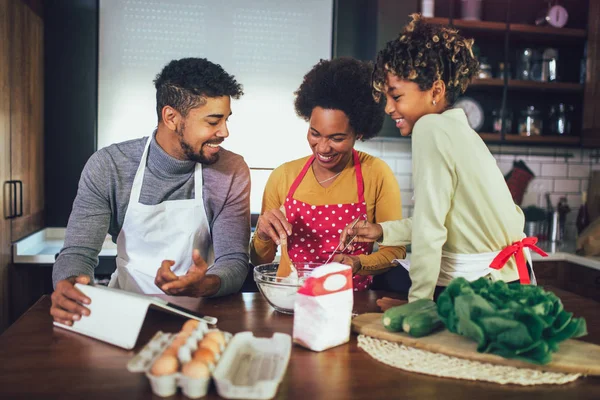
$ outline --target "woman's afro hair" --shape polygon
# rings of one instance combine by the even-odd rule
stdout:
[[[296,92],[295,107],[297,115],[309,122],[314,107],[319,107],[343,111],[349,119],[350,126],[362,141],[376,136],[382,127],[384,115],[384,105],[375,101],[372,94],[372,79],[373,67],[372,63],[350,58],[343,57],[331,60],[322,60],[318,63],[305,75],[302,83]]]

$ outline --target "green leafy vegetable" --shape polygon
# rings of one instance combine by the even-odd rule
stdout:
[[[453,280],[440,296],[437,302],[438,314],[443,323],[450,331],[470,338],[478,343],[478,351],[496,354],[508,358],[513,358],[539,364],[545,364],[551,361],[552,353],[558,351],[559,343],[567,339],[583,336],[588,334],[584,318],[573,318],[573,314],[564,310],[563,304],[556,295],[537,286],[493,282],[483,278],[470,283],[462,277]]]

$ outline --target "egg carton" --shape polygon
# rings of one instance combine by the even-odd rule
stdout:
[[[177,333],[166,333],[159,330],[154,336],[128,363],[127,368],[130,372],[139,373],[144,373],[149,380],[153,393],[161,397],[168,397],[174,395],[180,386],[184,395],[190,398],[194,399],[202,397],[206,395],[211,381],[211,377],[203,378],[191,378],[186,376],[179,371],[173,374],[160,376],[156,376],[151,373],[151,368],[154,363],[177,337]],[[192,352],[196,350],[198,341],[202,339],[206,333],[219,330],[215,329],[208,329],[206,325],[201,323],[192,333],[186,342],[179,349],[177,357],[180,364],[185,364],[191,360]],[[223,332],[226,344],[220,348],[221,354],[215,356],[215,363],[218,365],[220,359],[232,337],[231,333]],[[211,375],[217,365],[209,365]]]
[[[286,371],[290,359],[292,343],[290,334],[274,333],[271,338],[256,338],[252,332],[241,332],[234,335],[216,368],[213,376],[219,396],[230,399],[270,399],[274,397]]]

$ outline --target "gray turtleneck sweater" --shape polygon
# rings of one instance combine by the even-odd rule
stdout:
[[[94,277],[94,269],[98,263],[98,254],[108,231],[115,243],[122,226],[127,209],[132,185],[147,139],[143,138],[111,145],[98,151],[91,156],[83,170],[67,228],[65,243],[53,267],[53,280],[54,286],[61,280],[82,274]],[[215,264],[209,268],[210,273],[220,276],[221,286],[216,296],[234,293],[240,289],[248,273],[248,247],[250,232],[250,176],[248,166],[240,155],[221,149],[219,161],[212,165],[203,165],[203,198],[213,241]],[[147,205],[154,205],[171,200],[190,199],[194,197],[194,161],[184,161],[173,158],[162,149],[153,137],[149,150],[143,184],[141,189],[140,202]],[[158,269],[162,260],[156,260]]]

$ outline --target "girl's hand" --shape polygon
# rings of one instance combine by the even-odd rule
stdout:
[[[341,248],[344,248],[355,235],[354,242],[373,242],[378,240],[382,237],[383,233],[381,225],[376,223],[372,223],[365,221],[360,221],[353,227],[349,225],[345,227],[340,236]],[[354,251],[354,247],[352,244],[347,248],[350,252]]]

